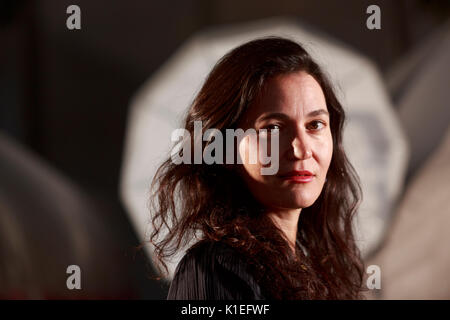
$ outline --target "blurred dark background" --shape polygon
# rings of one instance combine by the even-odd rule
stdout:
[[[119,199],[118,187],[127,112],[131,97],[145,80],[192,34],[204,28],[274,16],[286,16],[301,20],[346,43],[375,62],[382,72],[386,72],[406,52],[411,49],[442,24],[449,13],[450,5],[448,1],[403,0],[393,1],[352,1],[252,0],[248,1],[216,0],[153,1],[57,0],[1,0],[0,5],[0,130],[35,154],[82,190],[94,204],[100,219],[109,232],[107,242],[116,246],[121,266],[112,280],[120,283],[120,292],[113,293],[111,297],[156,299],[165,297],[166,289],[148,278],[151,269],[144,254],[134,248],[140,244]],[[382,30],[373,31],[366,29],[366,7],[376,3],[381,9]],[[67,30],[66,25],[66,7],[76,3],[81,9],[81,30]]]

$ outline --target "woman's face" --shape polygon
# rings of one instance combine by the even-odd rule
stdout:
[[[248,152],[255,152],[258,147],[257,139],[242,139],[238,149],[244,162],[239,168],[239,173],[256,199],[268,208],[277,209],[297,209],[311,206],[320,195],[332,157],[333,147],[329,116],[324,95],[319,83],[310,75],[304,72],[298,72],[274,77],[268,81],[262,94],[243,116],[239,124],[243,130],[254,128],[257,132],[261,129],[275,129],[277,133],[267,134],[260,133],[258,138],[272,140],[278,133],[279,141],[279,169],[277,173],[272,175],[261,175],[261,167],[268,167],[259,161],[249,161]],[[274,153],[268,148],[269,155]]]

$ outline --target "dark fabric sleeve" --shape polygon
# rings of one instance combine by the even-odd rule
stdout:
[[[258,300],[263,299],[260,288],[251,275],[247,272],[246,263],[230,248],[225,245],[218,243],[208,243],[188,252],[179,263],[176,269],[175,274],[170,286],[167,300]]]

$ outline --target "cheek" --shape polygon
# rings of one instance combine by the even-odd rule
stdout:
[[[264,167],[270,166],[271,162],[276,160],[271,158],[270,141],[265,138],[252,136],[247,136],[240,142],[238,150],[242,163],[241,169],[244,171],[244,175],[251,181],[255,182],[259,182],[265,184],[270,180],[271,175],[267,175],[261,174]],[[262,160],[266,164],[261,163]]]
[[[242,167],[246,174],[247,175],[256,180],[260,180],[260,165],[257,156],[258,146],[254,139],[247,136],[240,142],[238,150],[240,157],[242,161]]]
[[[327,171],[331,162],[333,151],[333,143],[331,135],[331,133],[328,137],[319,143],[316,149],[317,159],[321,168],[325,171]]]

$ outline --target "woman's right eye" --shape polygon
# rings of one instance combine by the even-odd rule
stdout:
[[[271,130],[280,130],[281,128],[281,126],[276,124],[273,124],[269,125],[265,127],[264,128],[264,129]]]
[[[274,124],[270,124],[262,127],[258,130],[258,134],[261,135],[267,135],[276,134],[280,133],[282,127],[280,126],[282,125]]]

